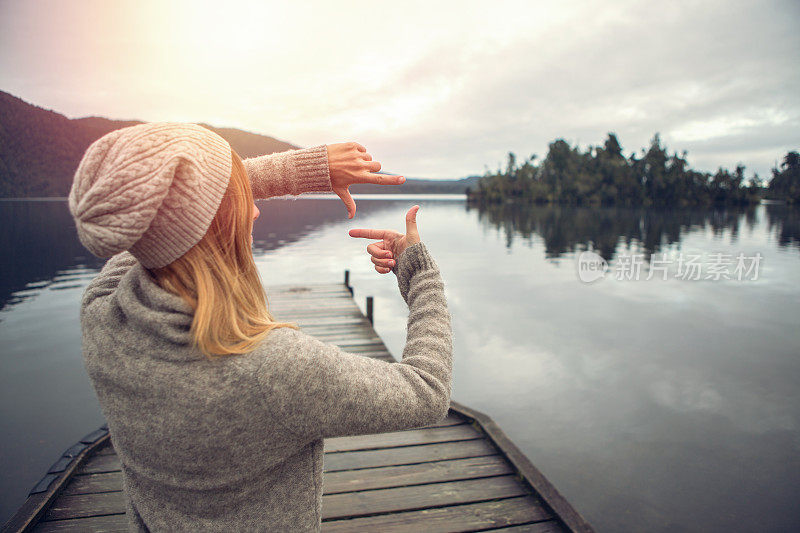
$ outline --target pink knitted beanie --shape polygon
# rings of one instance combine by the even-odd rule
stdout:
[[[201,240],[210,226],[227,188],[232,168],[232,157],[230,144],[217,134],[197,124],[162,122],[153,122],[122,128],[104,135],[89,146],[78,166],[69,196],[69,209],[75,220],[79,237],[83,245],[98,257],[105,258],[127,250],[147,268],[163,267],[179,258]]]

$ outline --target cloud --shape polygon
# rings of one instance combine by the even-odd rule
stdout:
[[[159,2],[118,3],[119,16],[103,11],[110,24],[85,32],[80,29],[101,4],[72,4],[68,10],[46,3],[0,4],[0,66],[3,88],[31,102],[75,116],[92,114],[148,120],[194,120],[258,131],[302,145],[357,139],[389,170],[420,177],[456,178],[496,168],[511,150],[521,157],[546,154],[548,142],[560,137],[583,146],[602,143],[607,132],[616,131],[627,153],[645,147],[656,131],[673,151],[688,150],[690,163],[704,171],[741,162],[762,175],[789,149],[800,147],[800,37],[793,24],[800,12],[796,1],[739,2],[734,10],[724,1],[660,3],[628,1],[599,4],[591,2],[409,2],[402,4],[365,2],[278,4],[244,1],[221,10],[192,11],[192,16],[176,18],[180,5],[167,12]],[[30,41],[33,34],[46,36],[39,42]]]

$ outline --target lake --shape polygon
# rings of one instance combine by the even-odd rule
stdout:
[[[404,214],[411,205],[419,204],[418,224],[422,238],[442,270],[454,328],[453,399],[491,416],[582,515],[600,531],[800,531],[796,499],[800,480],[800,210],[781,205],[697,210],[523,206],[509,204],[477,209],[459,196],[357,197],[357,217],[349,221],[338,197],[261,201],[253,251],[264,283],[341,282],[348,268],[357,304],[365,311],[365,296],[375,296],[375,329],[398,359],[404,346],[407,310],[392,274],[377,274],[364,248],[370,241],[349,237],[348,230],[356,227],[404,229]],[[104,263],[80,246],[65,200],[47,201],[0,201],[0,325],[2,465],[2,522],[8,519],[62,451],[104,422],[82,362],[78,311],[82,290]]]

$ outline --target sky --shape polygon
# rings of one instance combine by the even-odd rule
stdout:
[[[0,88],[30,103],[74,118],[92,116],[149,121],[201,122],[255,132],[303,146],[350,141],[361,142],[385,170],[411,177],[454,179],[504,167],[509,151],[521,161],[535,154],[542,160],[551,141],[561,138],[580,146],[601,145],[609,132],[616,132],[627,156],[647,146],[656,131],[671,152],[688,152],[689,165],[704,172],[743,164],[764,179],[789,150],[800,150],[800,1],[681,1],[525,2],[417,1],[320,2],[113,0],[0,0]]]

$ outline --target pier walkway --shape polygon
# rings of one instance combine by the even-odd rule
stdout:
[[[489,417],[452,400],[448,416],[439,423],[421,428],[380,434],[325,439],[324,450],[323,532],[368,531],[442,532],[494,530],[508,532],[531,532],[594,531],[584,520]],[[4,531],[56,532],[61,531],[127,531],[119,461],[111,444],[105,425],[68,449],[36,486],[21,509],[4,527]],[[306,333],[362,356],[396,361],[355,302],[345,274],[345,284],[311,284],[268,287],[270,311],[282,320],[297,322]],[[371,316],[372,302],[368,301],[367,312]]]

